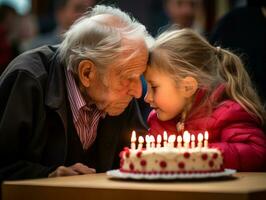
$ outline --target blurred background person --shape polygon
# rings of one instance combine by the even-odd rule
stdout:
[[[50,45],[59,44],[62,40],[62,35],[74,22],[76,20],[90,7],[94,6],[96,2],[95,0],[57,0],[53,2],[54,8],[54,14],[56,26],[53,30],[45,33],[41,33],[35,37],[27,43],[22,47],[24,51],[25,50],[31,49],[44,45]],[[40,26],[40,30],[42,29]]]
[[[16,30],[15,32],[15,27],[17,27],[18,14],[14,8],[9,5],[8,5],[4,3],[0,4],[0,36],[1,40],[0,45],[0,75],[4,70],[5,68],[14,57],[18,55],[18,48]]]
[[[246,69],[249,73],[256,89],[264,104],[266,103],[266,86],[265,82],[266,66],[266,0],[247,0],[247,6],[242,6],[232,10],[223,17],[218,23],[210,37],[210,41],[211,43],[224,48],[228,48],[241,55],[246,67]]]
[[[154,36],[157,34],[158,28],[159,28],[167,23],[167,18],[162,8],[163,0],[112,0],[100,0],[99,3],[114,5],[129,13],[135,17],[140,22],[145,25],[150,34]]]
[[[31,38],[35,36],[37,32],[37,24],[36,24],[33,16],[30,11],[31,11],[31,7],[30,0],[0,0],[0,36],[1,40],[0,45],[0,75],[6,67],[17,55],[21,53],[20,45],[26,41]]]
[[[181,29],[184,28],[191,28],[200,33],[203,33],[203,26],[200,22],[200,17],[199,19],[201,8],[202,10],[202,1],[198,0],[164,0],[163,3],[163,8],[165,13],[169,20],[167,25],[164,26],[159,29],[160,33],[167,29],[173,25],[178,25],[174,27],[176,27]]]

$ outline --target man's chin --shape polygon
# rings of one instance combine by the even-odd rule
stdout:
[[[107,111],[109,110],[106,111],[109,116],[117,116],[123,113],[125,109],[126,108],[121,108],[119,109],[115,109],[111,110]]]

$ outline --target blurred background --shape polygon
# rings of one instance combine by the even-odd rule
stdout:
[[[254,83],[262,99],[266,100],[266,84],[263,84],[266,65],[266,42],[265,38],[266,34],[266,0],[44,0],[0,0],[0,74],[14,57],[25,51],[44,45],[51,45],[60,43],[62,39],[62,34],[70,27],[72,23],[84,13],[88,8],[98,4],[103,4],[114,5],[129,13],[146,26],[148,31],[154,36],[165,30],[175,24],[180,28],[189,27],[200,33],[209,40],[212,44],[221,46],[232,50],[242,57]]]

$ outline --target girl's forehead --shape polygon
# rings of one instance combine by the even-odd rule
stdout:
[[[157,69],[150,66],[148,66],[144,74],[144,75],[146,79],[150,79],[155,78],[158,74],[158,70]]]
[[[156,82],[160,81],[163,77],[168,76],[170,76],[167,73],[154,67],[150,67],[148,66],[144,74],[145,79],[149,82]]]

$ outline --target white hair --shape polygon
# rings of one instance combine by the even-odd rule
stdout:
[[[147,32],[145,27],[127,14],[121,11],[120,9],[108,6],[101,5],[97,5],[75,22],[65,34],[62,42],[59,47],[59,56],[61,61],[71,70],[75,73],[77,73],[77,67],[81,60],[90,59],[97,67],[98,71],[104,71],[106,67],[115,61],[117,61],[118,55],[121,51],[133,50],[133,53],[127,58],[123,57],[124,61],[133,55],[137,49],[129,45],[121,45],[123,40],[144,40],[148,49],[151,44],[153,39]],[[109,19],[114,21],[114,23],[109,23],[99,19],[99,15],[110,15]]]

